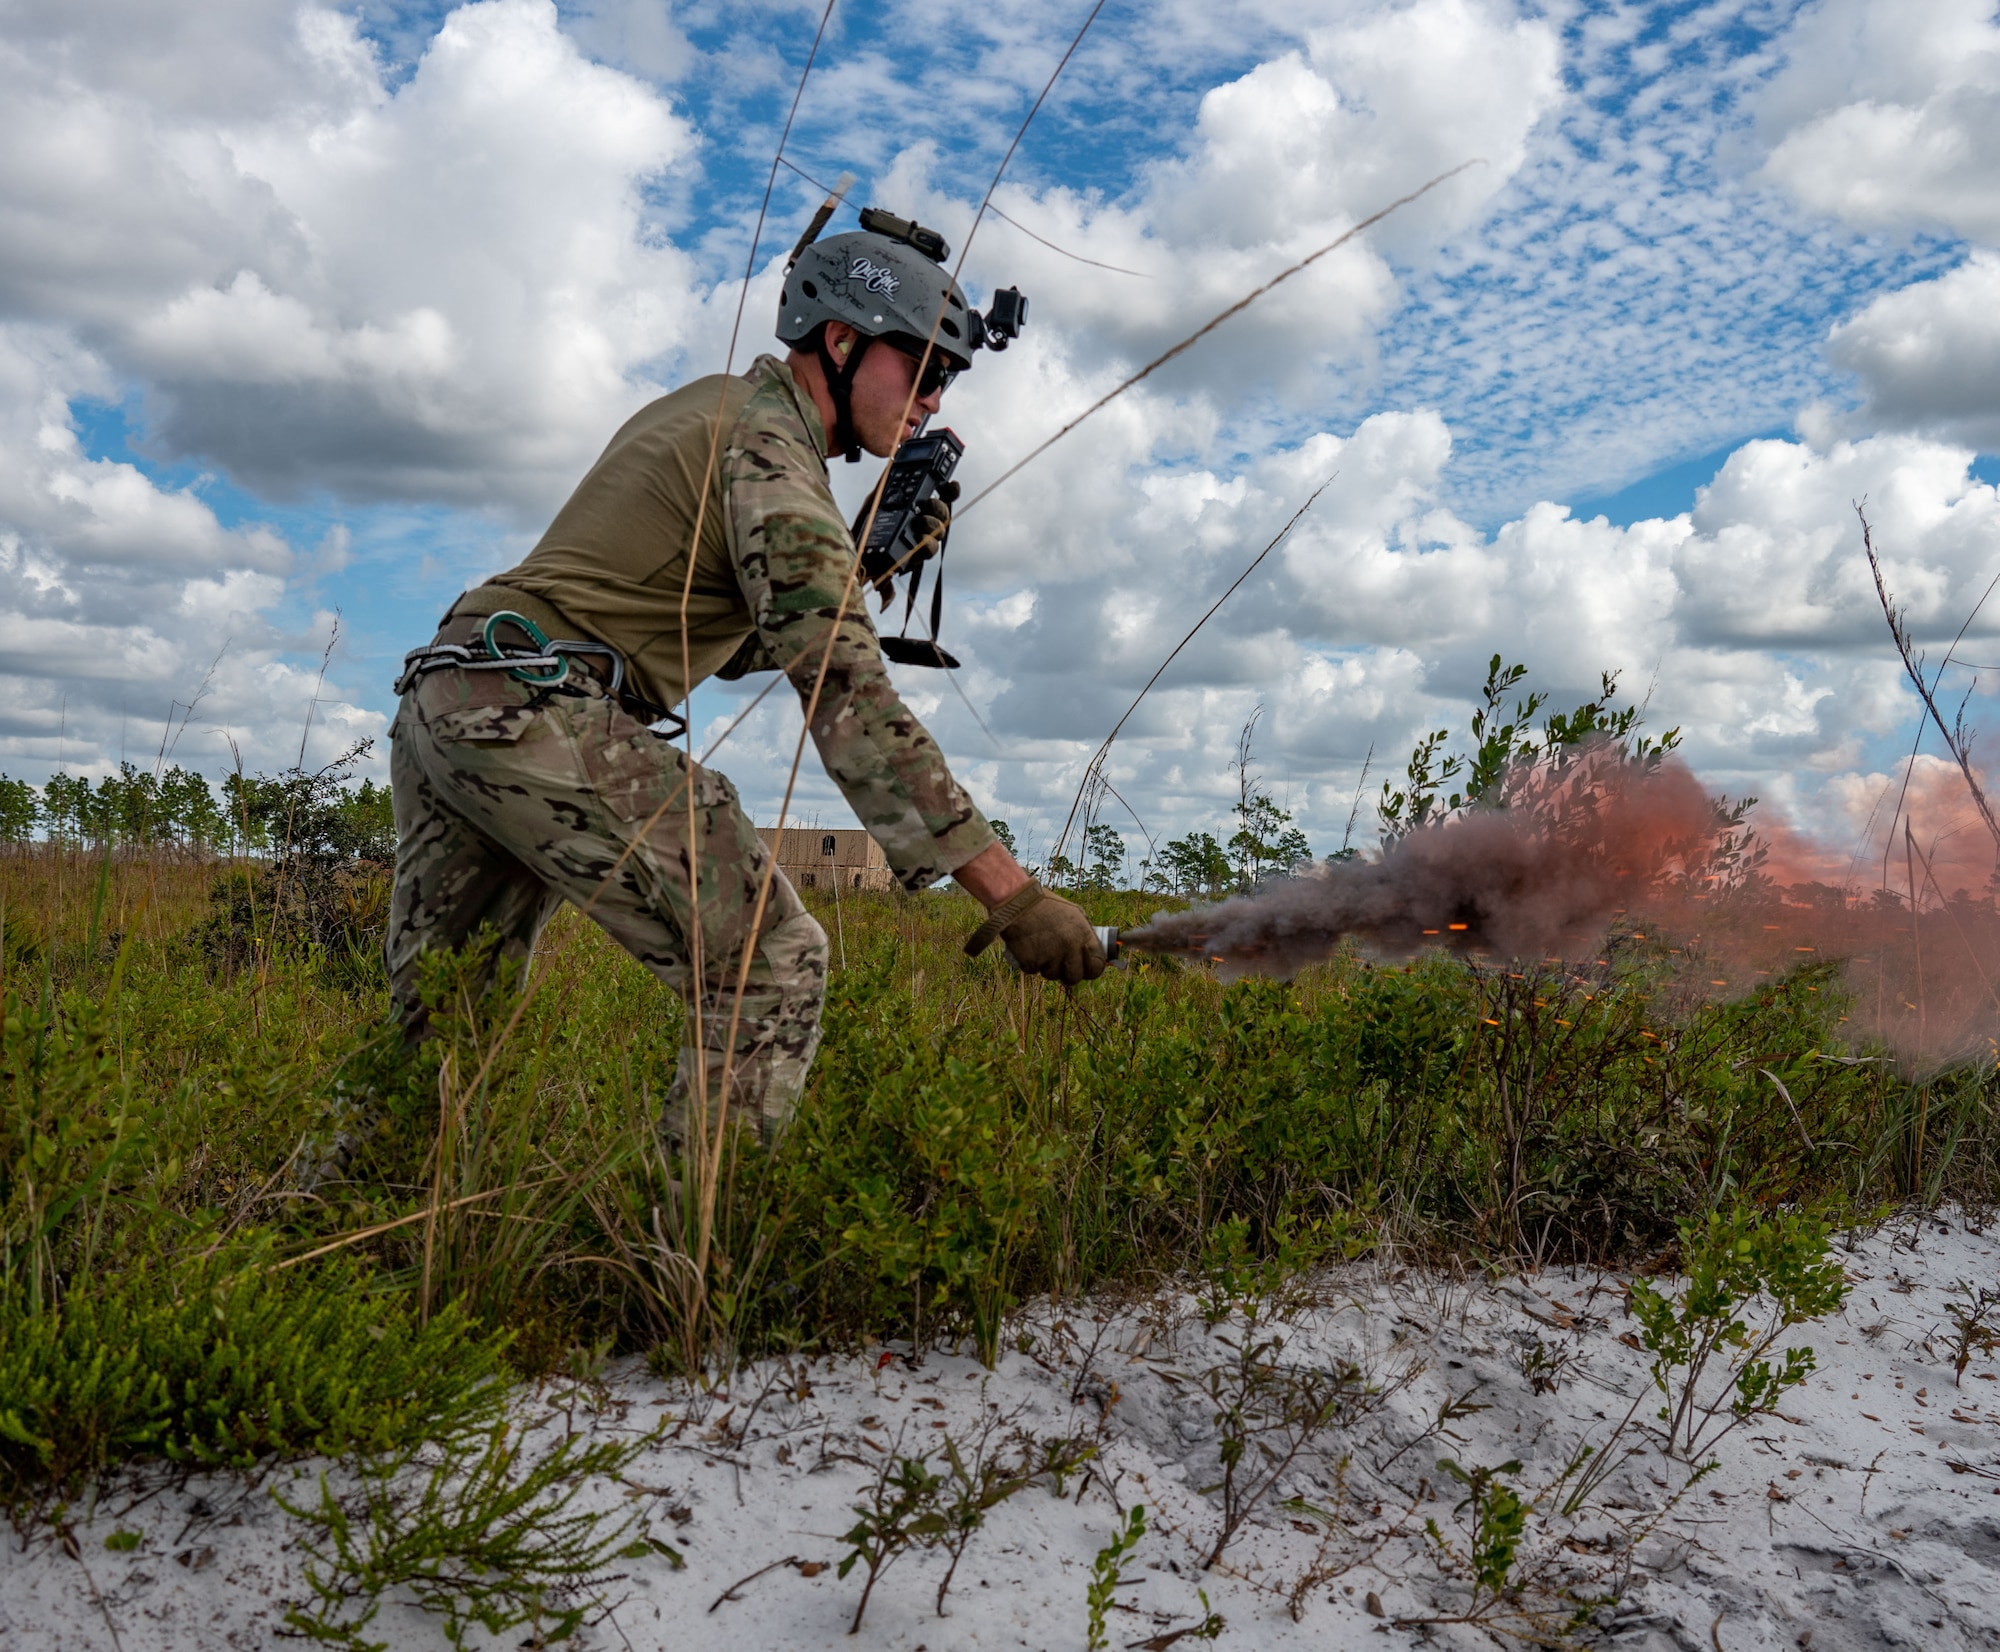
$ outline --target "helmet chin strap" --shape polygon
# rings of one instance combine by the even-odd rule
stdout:
[[[848,463],[858,463],[863,452],[852,424],[851,389],[854,377],[868,347],[874,341],[867,335],[857,334],[843,361],[837,363],[826,342],[827,327],[822,326],[815,335],[815,348],[835,411],[834,428],[830,434],[834,449],[842,453]]]

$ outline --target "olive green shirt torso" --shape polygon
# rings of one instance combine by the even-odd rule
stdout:
[[[724,443],[759,386],[749,377],[716,376],[696,381],[644,407],[621,427],[524,561],[491,582],[543,597],[584,633],[618,650],[634,687],[659,706],[672,707],[732,657],[754,630],[754,619],[730,557],[723,493]],[[809,405],[799,415],[818,431],[818,412]],[[688,547],[695,542],[699,532],[690,582]],[[685,656],[681,621],[685,590]]]
[[[489,583],[542,598],[579,632],[616,648],[637,691],[664,708],[678,705],[695,685],[722,669],[784,669],[814,713],[810,730],[822,762],[907,889],[918,889],[952,872],[996,840],[984,817],[951,775],[938,746],[896,694],[853,577],[854,544],[827,485],[824,423],[783,362],[762,355],[745,376],[703,378],[646,406],[620,429],[525,560]]]

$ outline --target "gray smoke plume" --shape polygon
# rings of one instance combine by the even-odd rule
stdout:
[[[1307,873],[1216,904],[1157,916],[1120,939],[1132,948],[1212,960],[1225,981],[1250,973],[1285,977],[1329,954],[1348,936],[1380,956],[1402,957],[1437,945],[1513,958],[1540,958],[1594,948],[1613,916],[1670,878],[1696,876],[1718,830],[1717,806],[1685,766],[1671,758],[1650,767],[1602,750],[1579,758],[1556,779],[1525,775],[1509,790],[1508,808],[1483,808],[1408,832],[1374,861],[1331,861]]]

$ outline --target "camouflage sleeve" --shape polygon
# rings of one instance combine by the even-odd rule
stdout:
[[[788,429],[797,415],[754,397],[733,434],[724,461],[728,538],[759,638],[771,662],[788,673],[804,704],[810,701],[823,657],[827,668],[810,729],[822,762],[906,889],[919,890],[956,870],[996,840],[984,817],[953,778],[937,744],[895,693],[858,585],[841,614],[841,595],[854,559],[853,543],[825,481],[823,465],[801,434]]]

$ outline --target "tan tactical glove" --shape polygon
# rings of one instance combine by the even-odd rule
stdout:
[[[885,611],[893,596],[893,578],[920,566],[939,552],[950,529],[953,503],[961,496],[960,484],[947,478],[934,494],[921,501],[914,509],[917,549],[875,585]],[[864,541],[864,529],[873,526],[872,497],[865,500],[851,526],[851,534],[857,546]]]
[[[1070,986],[1101,976],[1107,967],[1106,955],[1089,920],[1075,904],[1031,882],[992,911],[966,944],[967,954],[976,956],[997,937],[1002,939],[1012,960],[1022,971]]]
[[[954,480],[948,479],[940,484],[936,492],[919,503],[915,509],[919,527],[918,540],[920,545],[927,536],[932,542],[911,559],[914,565],[926,560],[942,546],[952,521],[952,506],[960,495],[960,485]]]

